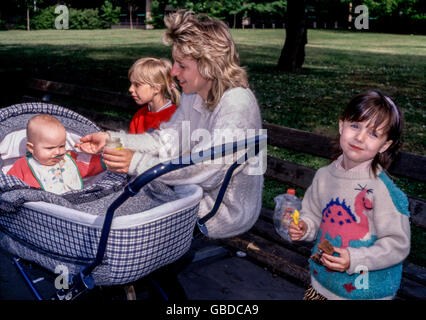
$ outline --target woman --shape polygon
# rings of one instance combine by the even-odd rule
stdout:
[[[131,135],[114,132],[100,132],[84,137],[78,145],[83,151],[94,153],[101,151],[108,137],[119,137],[125,149],[121,150],[105,149],[103,158],[106,165],[114,171],[137,175],[161,162],[187,153],[206,149],[214,145],[219,145],[225,142],[240,140],[259,133],[261,126],[260,111],[255,97],[249,88],[245,70],[239,66],[238,53],[227,26],[223,22],[201,14],[197,15],[188,11],[179,11],[164,18],[167,28],[163,38],[164,43],[172,43],[172,54],[174,62],[171,75],[176,78],[183,92],[180,106],[169,122],[161,124],[160,130],[139,135]],[[252,227],[260,214],[263,179],[262,173],[253,174],[253,163],[249,162],[241,166],[235,171],[222,203],[216,215],[206,223],[209,238],[224,238],[243,233]],[[213,161],[213,163],[202,163],[166,174],[158,179],[170,185],[197,184],[203,188],[205,194],[200,204],[199,217],[205,216],[212,208],[230,161]]]

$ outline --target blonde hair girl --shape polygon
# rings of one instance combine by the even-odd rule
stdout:
[[[130,124],[129,133],[142,133],[148,130],[158,129],[161,123],[169,120],[179,105],[180,99],[180,93],[175,82],[171,76],[172,63],[166,59],[159,59],[151,57],[146,57],[136,61],[129,70],[128,74],[131,84],[129,90],[133,98],[137,104],[143,106],[134,116]]]

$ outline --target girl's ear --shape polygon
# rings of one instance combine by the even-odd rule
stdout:
[[[343,129],[343,121],[341,120],[339,120],[339,134],[342,135]]]
[[[161,86],[160,85],[156,85],[152,87],[155,93],[155,94],[159,94],[161,91]]]
[[[34,149],[34,145],[30,142],[27,142],[26,144],[27,150],[31,153],[33,153]]]
[[[390,140],[386,141],[384,145],[380,148],[379,153],[382,153],[386,151],[390,146],[393,142],[393,140]]]

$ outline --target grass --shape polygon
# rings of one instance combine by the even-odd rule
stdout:
[[[231,30],[239,50],[241,63],[248,71],[250,84],[259,102],[264,120],[281,125],[331,136],[337,133],[337,118],[349,99],[358,93],[373,88],[378,88],[392,97],[404,112],[406,123],[404,150],[425,156],[426,142],[425,81],[426,67],[426,36],[383,34],[359,32],[320,30],[309,30],[304,67],[301,73],[293,74],[279,72],[275,69],[285,38],[284,29],[266,30],[250,30]],[[171,58],[171,49],[160,41],[163,30],[97,30],[93,31],[50,30],[46,31],[0,31],[0,86],[6,94],[0,96],[0,106],[6,106],[16,102],[23,79],[31,77],[83,85],[126,93],[128,88],[127,71],[135,60],[143,56],[158,56]],[[269,154],[311,167],[318,168],[326,164],[328,160],[270,147]],[[414,228],[412,253],[409,259],[426,266],[425,232]],[[407,193],[426,198],[426,184],[398,178],[395,182]],[[273,181],[266,181],[264,192],[264,206],[274,207],[273,196],[286,191],[287,187]],[[104,112],[130,117],[128,112],[108,109]],[[304,190],[297,189],[297,195],[303,196]]]

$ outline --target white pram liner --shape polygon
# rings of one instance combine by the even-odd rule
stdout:
[[[176,260],[186,252],[190,246],[198,212],[198,206],[203,194],[201,187],[194,185],[174,187],[179,199],[161,205],[146,211],[114,218],[109,236],[103,261],[92,273],[96,285],[110,285],[127,283],[138,279],[158,268]],[[60,265],[66,265],[70,274],[77,274],[83,266],[91,263],[96,256],[104,217],[91,214],[55,204],[40,201],[26,203],[16,212],[5,212],[0,209],[0,246],[15,255],[38,264],[52,271]],[[97,127],[85,118],[63,107],[42,103],[27,103],[13,106],[0,110],[1,121],[10,117],[18,117],[22,115],[27,118],[32,114],[45,113],[69,118],[72,124],[81,122],[97,131]],[[5,176],[4,181],[11,180]]]

